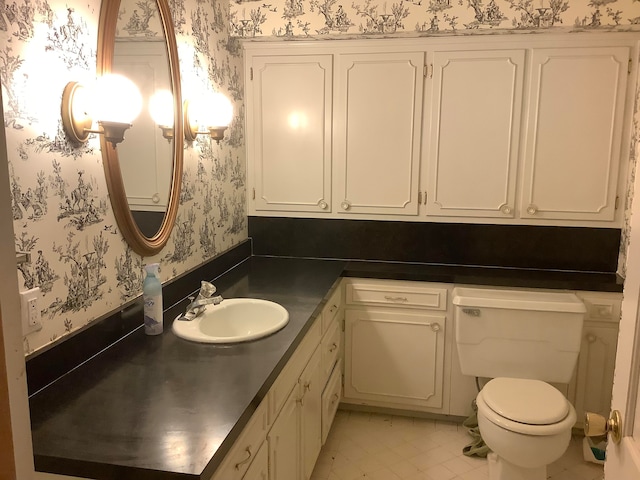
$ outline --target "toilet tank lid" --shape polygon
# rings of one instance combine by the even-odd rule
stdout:
[[[573,293],[569,292],[560,292],[517,290],[457,287],[453,291],[453,305],[461,307],[475,307],[522,310],[576,313],[586,313],[586,308],[582,300]]]

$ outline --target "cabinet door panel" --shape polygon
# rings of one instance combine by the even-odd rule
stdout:
[[[250,85],[252,95],[250,99],[249,136],[255,139],[249,143],[249,164],[253,166],[253,180],[255,187],[255,211],[306,211],[329,212],[331,204],[331,123],[332,101],[332,59],[330,55],[295,56],[254,57],[252,65],[254,79]]]
[[[300,452],[299,447],[300,431],[300,427],[298,401],[298,389],[294,388],[273,425],[267,437],[269,449],[269,480],[299,480],[300,474]]]
[[[370,213],[404,215],[418,215],[418,178],[424,55],[421,51],[408,53],[340,55],[337,63],[336,124],[337,129],[335,154],[336,168],[335,210],[340,213]]]
[[[345,318],[345,398],[380,401],[398,404],[415,405],[438,408],[442,406],[445,316],[418,312],[391,312],[369,309],[365,310],[347,310]]]
[[[321,448],[321,422],[322,408],[321,399],[322,391],[324,386],[321,366],[322,354],[321,348],[317,348],[314,354],[311,358],[300,378],[300,388],[302,392],[301,411],[301,442],[302,454],[301,458],[302,464],[303,479],[307,480],[310,478]]]
[[[531,83],[522,197],[521,217],[576,220],[614,220],[615,202],[620,157],[629,54],[628,47],[604,47],[600,48],[575,48],[537,49],[532,52]]]
[[[436,52],[433,57],[434,73],[432,86],[430,131],[425,146],[428,150],[428,197],[426,211],[428,215],[456,216],[497,217],[513,218],[515,210],[515,194],[521,114],[521,103],[525,54],[523,50],[500,50],[496,51]]]
[[[617,322],[608,325],[585,323],[583,330],[583,339],[578,362],[575,405],[579,426],[583,424],[584,413],[588,411],[608,417],[611,406],[611,389],[613,381],[618,333]]]

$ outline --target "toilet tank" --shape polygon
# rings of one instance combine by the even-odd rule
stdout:
[[[574,293],[538,291],[455,287],[453,297],[456,342],[462,374],[480,377],[508,377],[538,379],[549,382],[568,383],[573,373],[580,348],[582,328],[586,307]]]

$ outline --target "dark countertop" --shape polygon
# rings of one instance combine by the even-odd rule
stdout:
[[[443,265],[428,265],[416,263],[377,262],[352,260],[347,263],[342,275],[346,277],[375,278],[447,283],[451,284],[486,285],[505,287],[539,288],[611,292],[622,292],[623,286],[623,279],[615,273],[587,272],[571,272],[556,270],[524,269],[514,268]]]
[[[345,262],[286,259],[251,258],[217,280],[215,284],[223,297],[252,297],[276,301],[288,310],[291,319],[285,328],[262,340],[226,346],[199,344],[180,339],[171,332],[172,317],[165,316],[165,330],[163,336],[146,336],[141,328],[30,398],[34,453],[37,470],[92,478],[119,479],[209,479],[255,410],[310,325],[322,309],[325,297],[341,274]]]
[[[220,294],[225,298],[244,297],[262,298],[280,303],[289,311],[290,321],[284,329],[264,339],[235,345],[207,345],[188,342],[178,338],[171,332],[171,321],[185,306],[178,304],[165,313],[165,333],[156,337],[145,336],[141,328],[31,397],[30,402],[35,463],[38,471],[102,479],[209,479],[238,436],[316,317],[340,276],[381,278],[452,283],[604,291],[622,291],[622,281],[614,274],[557,272],[374,262],[261,257],[252,257],[214,281]]]

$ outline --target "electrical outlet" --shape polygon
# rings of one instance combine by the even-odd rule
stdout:
[[[34,288],[20,293],[21,301],[21,311],[23,334],[24,335],[40,330],[42,328],[41,319],[41,314],[39,304],[40,295],[41,293],[39,287]]]

